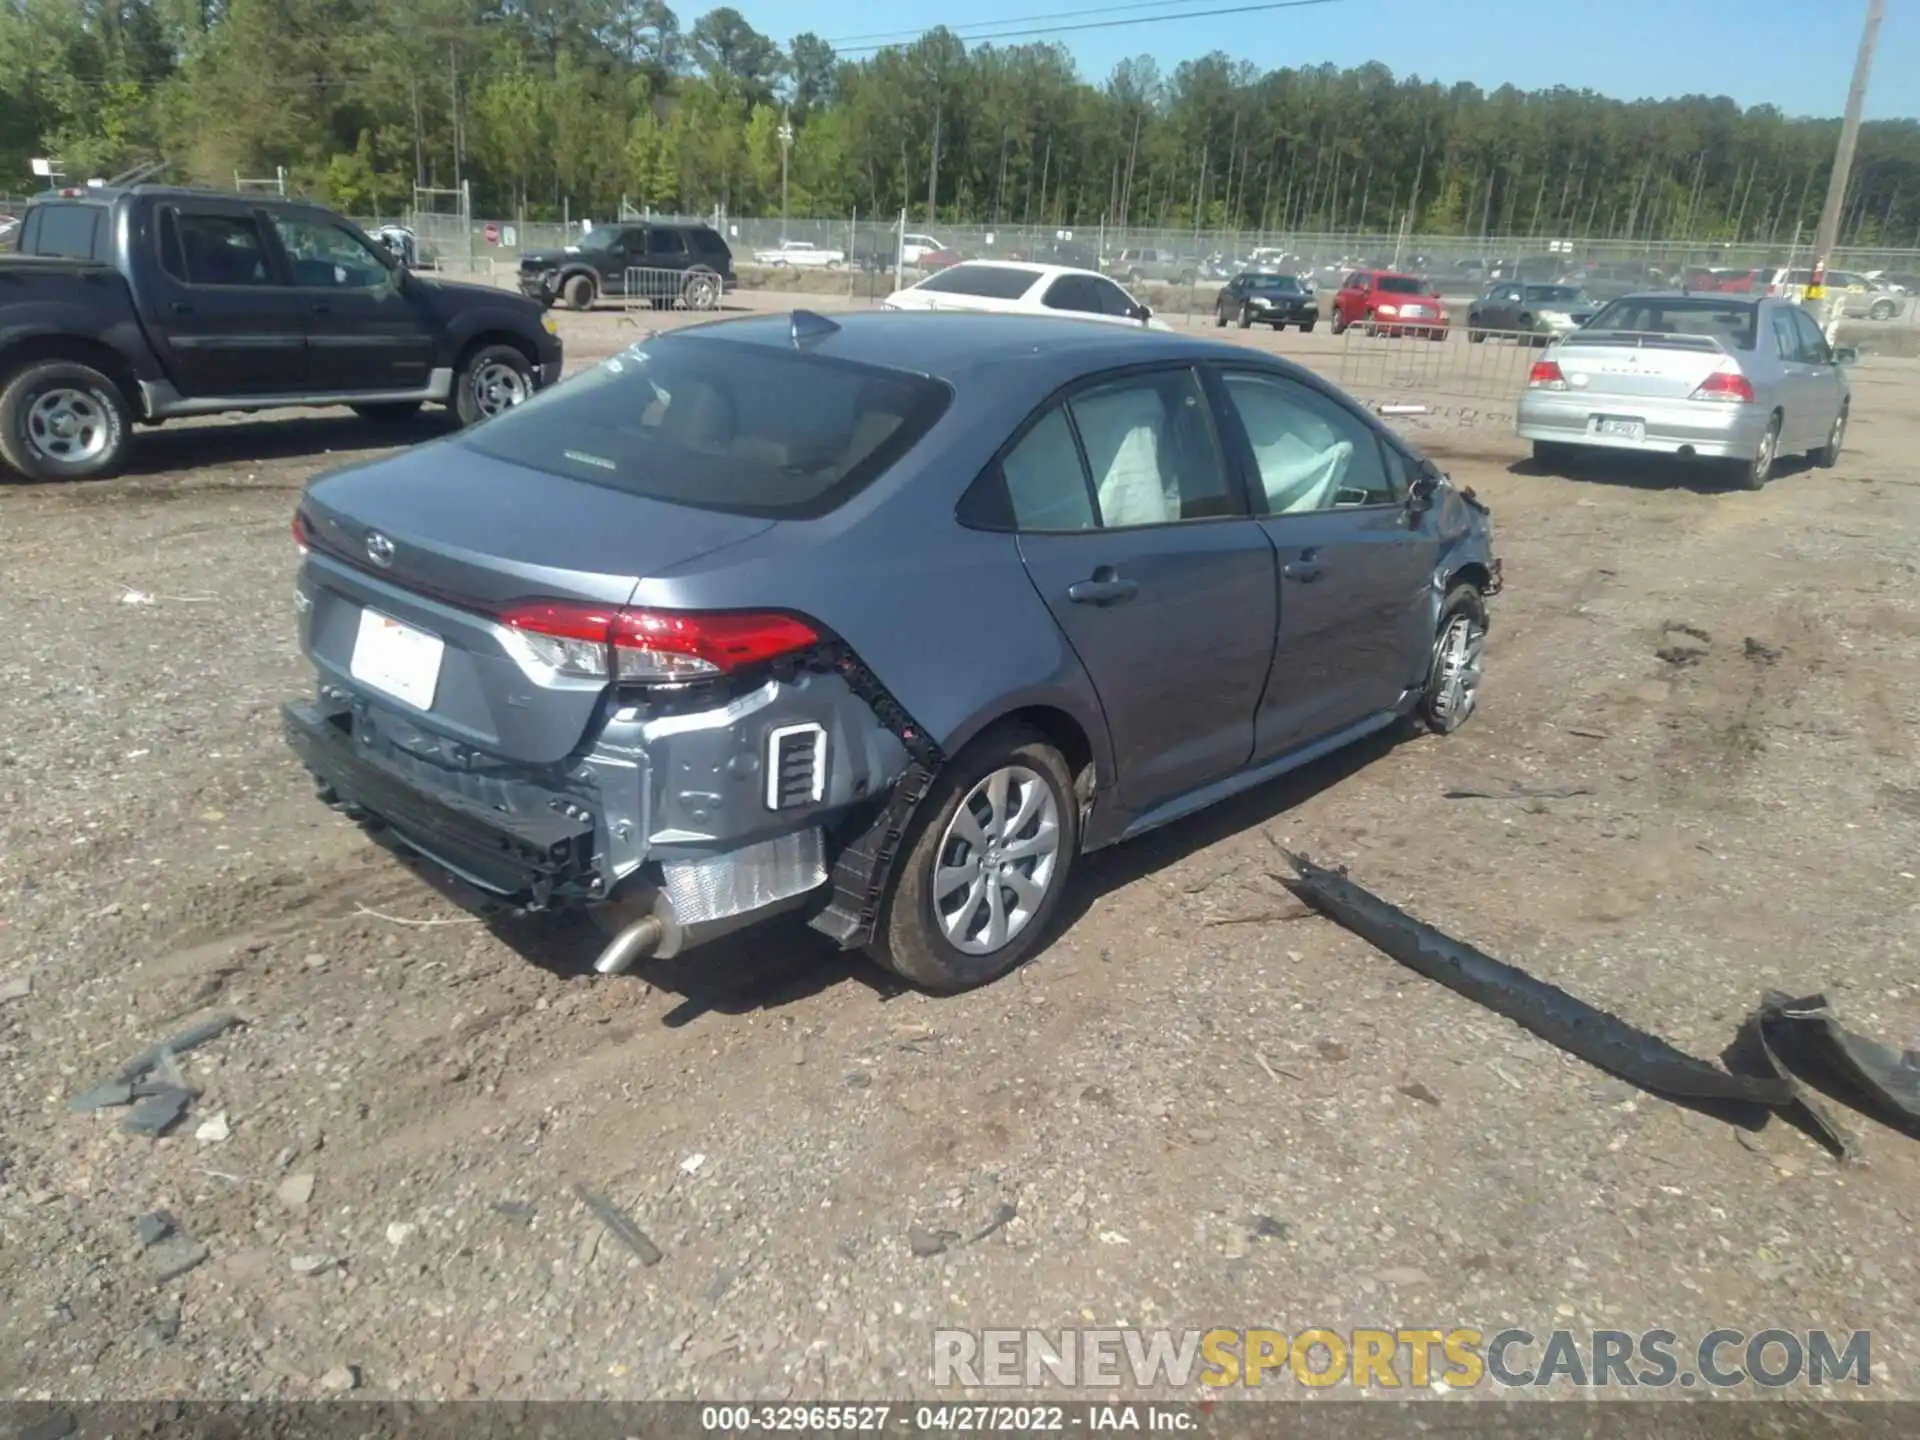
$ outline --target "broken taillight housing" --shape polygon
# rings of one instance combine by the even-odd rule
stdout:
[[[304,557],[310,549],[310,536],[303,515],[296,507],[291,520],[291,532],[293,541],[300,555]]]
[[[689,612],[595,606],[559,601],[528,601],[511,607],[497,618],[515,634],[528,659],[569,678],[671,686],[711,678],[806,649],[820,642],[820,633],[805,620],[775,612]]]
[[[1531,367],[1527,383],[1529,388],[1535,388],[1553,390],[1564,390],[1568,388],[1563,372],[1556,361],[1542,360],[1534,363]]]
[[[1726,403],[1753,403],[1756,398],[1755,391],[1746,376],[1737,370],[1718,370],[1709,374],[1691,394],[1689,399]]]

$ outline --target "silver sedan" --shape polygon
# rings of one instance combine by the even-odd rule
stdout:
[[[1763,487],[1781,453],[1804,453],[1825,468],[1838,462],[1848,420],[1851,390],[1843,369],[1854,362],[1854,351],[1831,348],[1806,312],[1785,300],[1711,294],[1649,293],[1614,299],[1582,329],[1559,338],[1534,365],[1518,405],[1516,432],[1533,443],[1535,460],[1549,469],[1564,466],[1589,450],[1626,451],[1719,461],[1747,488]]]

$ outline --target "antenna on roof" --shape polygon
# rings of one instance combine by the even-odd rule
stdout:
[[[811,344],[815,344],[840,331],[840,325],[824,316],[806,309],[796,309],[792,312],[790,326],[792,343],[796,349],[803,349]]]

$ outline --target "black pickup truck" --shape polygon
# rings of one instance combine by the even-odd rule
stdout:
[[[99,479],[125,464],[133,423],[157,424],[177,416],[345,404],[371,420],[410,416],[424,403],[443,404],[469,424],[517,403],[560,377],[563,356],[555,325],[538,304],[508,291],[414,275],[352,224],[316,204],[173,187],[65,189],[36,199],[22,218],[16,254],[0,256],[0,460],[33,480]]]

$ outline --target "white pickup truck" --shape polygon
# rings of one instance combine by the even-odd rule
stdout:
[[[815,246],[810,242],[789,240],[771,249],[754,251],[755,263],[777,267],[812,268],[838,268],[846,262],[846,256],[843,250]]]

